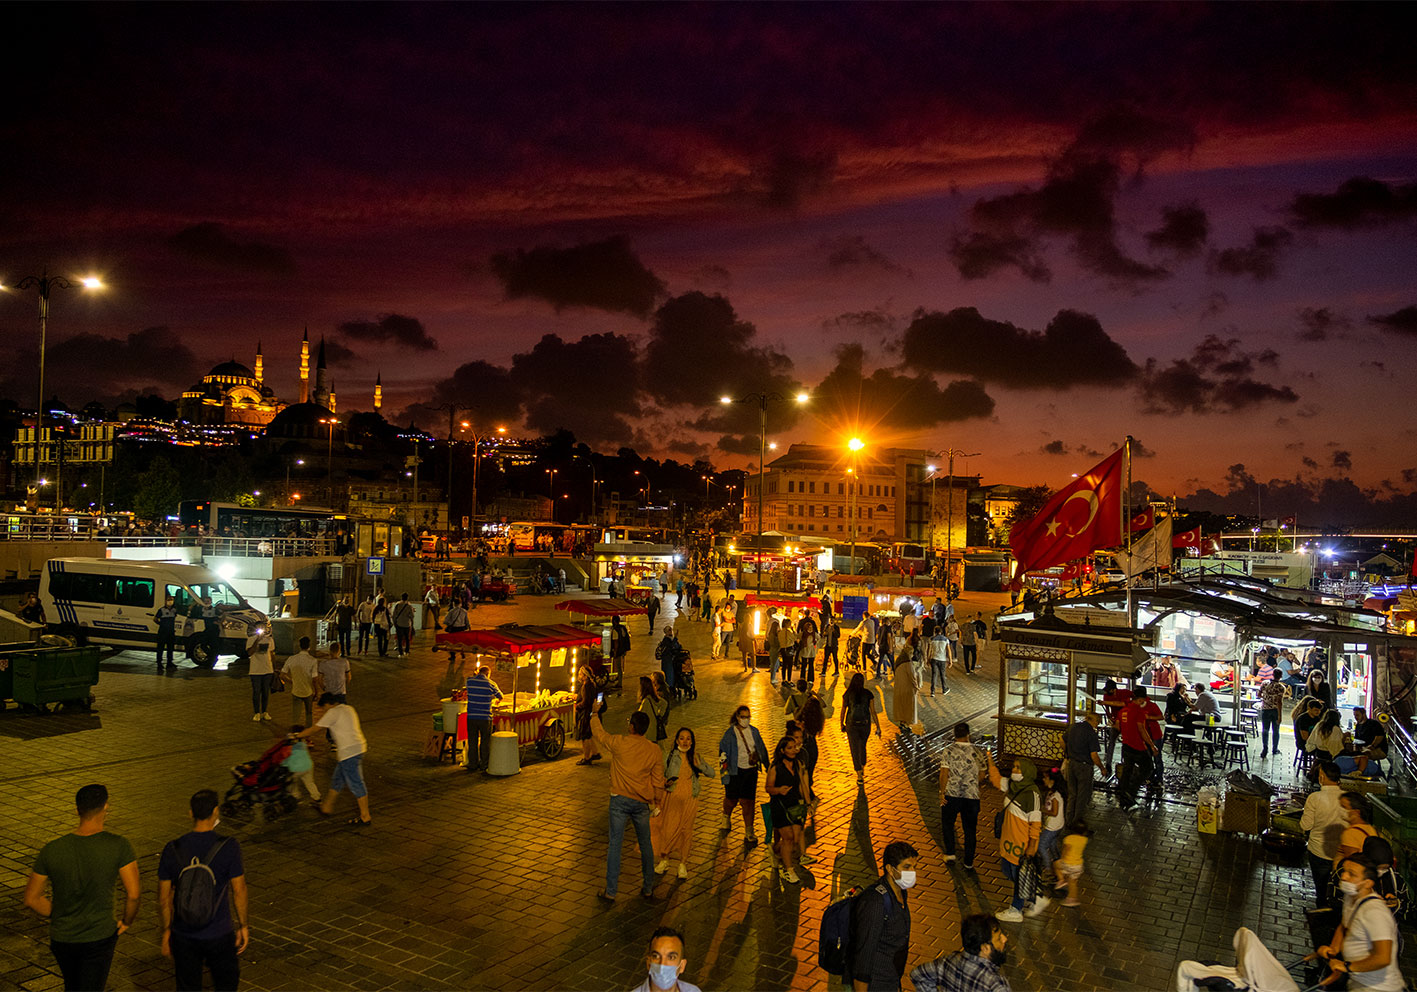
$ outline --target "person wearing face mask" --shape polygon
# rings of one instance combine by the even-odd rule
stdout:
[[[887,845],[883,854],[883,874],[880,880],[857,896],[853,908],[851,948],[850,954],[852,989],[856,992],[899,992],[909,949],[911,922],[907,893],[915,884],[918,853],[909,843],[897,841]]]
[[[660,926],[653,932],[647,958],[648,978],[632,992],[700,992],[699,988],[681,979],[687,963],[684,954],[685,949],[683,935],[672,927]]]
[[[215,791],[203,788],[190,798],[191,831],[164,846],[159,863],[159,908],[162,925],[161,952],[174,961],[176,990],[202,990],[204,970],[210,970],[214,990],[236,990],[240,973],[238,956],[246,949],[249,939],[248,896],[240,844],[234,837],[217,834],[219,797]],[[198,871],[190,866],[195,859],[208,868],[213,877],[215,902],[209,919],[184,919],[182,893],[192,884],[183,876]]]
[[[1396,921],[1382,897],[1374,890],[1378,875],[1376,863],[1361,854],[1345,859],[1339,871],[1339,889],[1343,896],[1341,920],[1330,942],[1320,947],[1308,958],[1327,962],[1332,978],[1346,973],[1349,977],[1349,987],[1380,992],[1399,992],[1407,987],[1398,965],[1399,933]]]
[[[656,874],[667,872],[671,857],[679,861],[678,878],[689,878],[687,863],[693,836],[693,827],[702,777],[713,773],[709,763],[697,753],[695,735],[691,729],[682,726],[675,735],[675,745],[664,758],[665,799],[660,816],[651,820],[652,846],[659,859],[655,867]]]
[[[732,827],[731,813],[735,804],[740,807],[745,829],[745,843],[750,847],[759,843],[755,831],[757,786],[760,768],[768,763],[769,755],[760,733],[751,723],[751,710],[745,705],[736,709],[720,741],[720,777],[725,789],[720,830],[727,831]]]
[[[1036,766],[1026,758],[1016,758],[1008,779],[1004,778],[995,764],[992,754],[987,754],[987,774],[992,785],[1006,794],[1001,827],[998,831],[1001,866],[1004,874],[1013,884],[1013,898],[1010,907],[996,912],[995,917],[1002,922],[1020,922],[1023,918],[1024,900],[1020,891],[1023,861],[1027,858],[1033,858],[1037,853],[1041,835],[1041,799],[1036,783]],[[1040,898],[1035,904],[1036,909],[1040,903],[1046,906],[1047,898]]]
[[[1011,986],[998,970],[1005,964],[1007,937],[994,919],[986,914],[975,914],[964,918],[961,923],[961,950],[919,966],[911,972],[910,978],[916,992],[1011,992]]]
[[[772,824],[777,835],[775,850],[785,881],[795,884],[800,880],[795,870],[797,853],[803,846],[804,825],[807,817],[807,778],[798,761],[802,740],[794,734],[796,727],[789,722],[789,732],[780,741],[767,777],[766,788],[769,796]]]

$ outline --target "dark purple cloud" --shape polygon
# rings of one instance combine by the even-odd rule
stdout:
[[[1167,251],[1184,258],[1198,254],[1209,238],[1209,221],[1206,212],[1194,202],[1163,209],[1161,226],[1145,235],[1148,244],[1153,250]]]
[[[186,227],[167,240],[168,247],[177,254],[194,260],[238,271],[286,276],[295,274],[296,266],[289,252],[275,245],[257,241],[243,241],[234,236],[226,226],[213,222],[204,222]]]
[[[1255,227],[1249,244],[1212,252],[1209,261],[1210,270],[1214,273],[1238,277],[1249,277],[1258,283],[1276,277],[1280,255],[1289,247],[1293,239],[1292,233],[1282,227]]]
[[[1297,335],[1299,340],[1309,342],[1318,342],[1326,340],[1351,326],[1349,320],[1328,307],[1304,307],[1297,312],[1301,327]]]
[[[1052,275],[1038,248],[1030,238],[1015,234],[999,234],[983,231],[974,231],[956,236],[950,241],[949,256],[961,277],[967,280],[987,278],[1004,269],[1015,268],[1028,280],[1039,283],[1050,283]]]
[[[565,248],[547,246],[492,255],[490,264],[508,299],[533,298],[549,302],[557,312],[568,308],[583,307],[647,317],[665,290],[665,284],[637,256],[626,237],[616,236],[600,241],[584,243]]]
[[[195,356],[186,337],[165,326],[153,326],[118,338],[84,332],[46,346],[46,394],[58,394],[72,404],[97,399],[107,405],[149,390],[172,396],[201,377],[215,362]],[[38,353],[36,349],[9,349],[0,363],[0,395],[12,397],[32,408],[37,384]]]
[[[865,351],[859,344],[848,344],[837,348],[837,364],[811,392],[813,414],[831,423],[910,432],[940,424],[991,416],[995,403],[979,384],[968,380],[957,380],[942,388],[932,376],[924,374],[900,374],[883,368],[865,373]]]
[[[1196,347],[1190,357],[1165,364],[1152,360],[1147,361],[1140,386],[1140,392],[1146,412],[1159,414],[1231,412],[1267,403],[1295,403],[1299,397],[1288,385],[1276,385],[1255,379],[1253,375],[1256,366],[1275,366],[1279,356],[1269,348],[1254,352],[1242,350],[1238,339],[1222,339],[1215,335],[1207,335]]]
[[[866,242],[862,235],[842,235],[822,240],[820,247],[826,254],[827,268],[834,272],[856,269],[871,269],[893,274],[911,275],[909,270],[893,261],[883,253]]]
[[[655,312],[644,353],[643,383],[650,396],[666,404],[696,406],[712,412],[703,429],[733,431],[732,425],[722,425],[719,398],[724,395],[741,396],[753,391],[785,391],[790,396],[796,389],[791,379],[793,363],[784,353],[758,343],[756,326],[739,318],[731,303],[723,297],[694,291],[669,299]]]
[[[1290,212],[1300,226],[1349,230],[1417,219],[1417,184],[1391,184],[1366,177],[1355,177],[1341,184],[1334,193],[1303,193],[1296,195],[1290,206]]]
[[[437,341],[428,334],[423,324],[417,318],[395,313],[381,316],[373,321],[348,321],[337,326],[338,332],[350,338],[377,344],[392,344],[418,351],[432,351],[438,348]]]
[[[1387,314],[1372,315],[1367,318],[1368,322],[1390,332],[1407,335],[1417,335],[1417,305],[1412,305]]]

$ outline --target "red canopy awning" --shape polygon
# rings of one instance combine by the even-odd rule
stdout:
[[[645,607],[625,599],[610,599],[608,600],[569,600],[556,603],[555,609],[585,616],[599,618],[607,618],[618,615],[628,615],[635,616],[648,614]]]
[[[818,601],[808,597],[789,597],[781,595],[765,594],[760,596],[754,593],[748,593],[745,598],[745,605],[750,606],[756,606],[786,608],[793,608],[816,609],[819,605]]]
[[[600,631],[589,631],[567,624],[543,625],[523,625],[509,624],[495,628],[482,628],[452,633],[438,633],[436,640],[437,645],[455,644],[517,654],[533,651],[584,646],[599,643],[601,639]]]

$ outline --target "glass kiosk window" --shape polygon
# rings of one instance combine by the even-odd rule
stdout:
[[[1068,702],[1068,665],[1062,662],[1011,659],[1005,693],[1004,713],[1009,715],[1065,721]]]
[[[1368,694],[1373,668],[1372,656],[1367,652],[1368,644],[1344,643],[1335,668],[1336,704],[1343,711],[1355,706],[1370,708]]]

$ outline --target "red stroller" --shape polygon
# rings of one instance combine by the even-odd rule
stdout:
[[[296,810],[298,802],[290,790],[294,775],[282,764],[290,755],[292,742],[282,737],[255,760],[234,766],[231,771],[235,781],[224,797],[220,808],[222,815],[232,817],[247,816],[260,809],[268,819]]]

